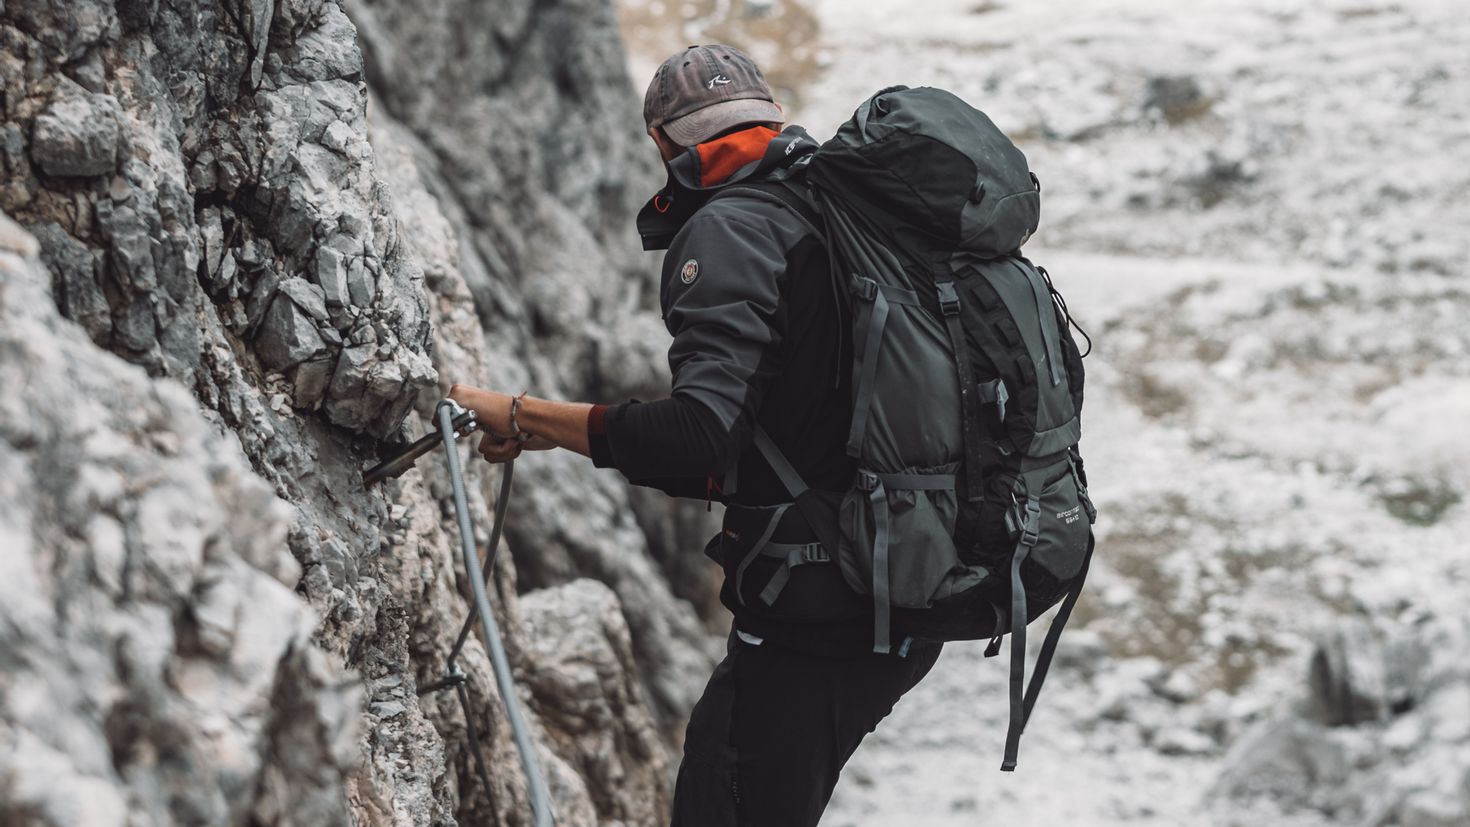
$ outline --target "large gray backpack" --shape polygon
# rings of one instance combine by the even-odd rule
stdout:
[[[824,531],[848,585],[873,599],[875,652],[891,651],[895,627],[909,637],[940,640],[992,638],[987,655],[998,653],[1001,635],[1011,634],[1010,724],[1002,770],[1014,769],[1019,741],[1060,635],[1080,592],[1093,548],[1091,525],[1095,519],[1078,450],[1083,371],[1066,308],[1046,273],[1018,253],[1039,221],[1039,184],[1019,149],[982,113],[942,89],[894,87],[874,95],[813,155],[806,171],[807,193],[780,195],[796,209],[819,212],[840,294],[850,297],[853,346],[853,414],[846,448],[861,469],[839,507],[837,532]],[[1063,605],[1046,637],[1030,687],[1024,682],[1025,624],[1061,600]],[[809,497],[805,484],[763,432],[757,431],[756,442],[800,507]]]

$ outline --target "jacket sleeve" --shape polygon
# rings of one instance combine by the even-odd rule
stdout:
[[[593,450],[598,464],[616,467],[631,479],[720,476],[731,467],[751,440],[752,424],[767,385],[780,368],[779,355],[785,321],[780,289],[786,266],[791,230],[754,212],[725,211],[696,215],[673,241],[663,263],[663,305],[665,322],[674,339],[668,352],[673,383],[671,398],[649,403],[626,403],[611,410],[605,422],[606,452]]]

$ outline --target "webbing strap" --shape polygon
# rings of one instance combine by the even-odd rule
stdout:
[[[800,475],[776,446],[761,426],[755,425],[753,437],[755,445],[794,500],[798,498],[809,488]]]
[[[1003,608],[997,603],[992,602],[991,606],[994,616],[994,624],[993,628],[994,634],[983,653],[984,657],[988,658],[995,657],[1000,651],[1001,643],[1006,627],[1006,617]]]
[[[777,558],[788,558],[793,560],[793,566],[808,563],[831,562],[831,557],[820,542],[796,543],[790,543],[768,542],[762,552],[762,556]]]
[[[1032,711],[1047,673],[1061,634],[1080,596],[1086,577],[1095,544],[1094,538],[1089,534],[1088,549],[1074,585],[1068,593],[1051,624],[1036,663],[1036,671],[1026,691],[1022,723],[1023,732]]]
[[[910,289],[895,285],[882,284],[867,278],[857,279],[855,290],[859,297],[866,299],[872,299],[877,294],[881,294],[891,304],[921,307],[922,305],[916,292]]]
[[[983,498],[981,440],[977,407],[981,398],[970,364],[968,349],[959,316],[960,299],[952,281],[937,281],[936,285],[940,306],[949,338],[958,375],[960,391],[962,436],[965,460],[965,497],[968,502],[977,502]]]
[[[878,289],[872,293],[873,304],[867,310],[866,336],[857,386],[855,390],[852,420],[846,450],[849,456],[860,457],[867,426],[867,422],[875,388],[876,373],[881,342],[889,311],[889,301],[884,291]]]
[[[1026,716],[1024,707],[1026,627],[1028,620],[1026,595],[1021,576],[1022,565],[1038,540],[1040,506],[1036,497],[1028,496],[1024,504],[1024,513],[1020,520],[1020,535],[1011,562],[1011,672],[1009,682],[1010,716],[1001,771],[1013,771],[1016,765],[1020,734],[1024,729]]]
[[[886,491],[880,482],[868,493],[875,520],[875,532],[873,556],[874,643],[873,652],[883,654],[890,652],[890,625],[888,552],[890,523]]]
[[[760,425],[756,423],[753,435],[755,445],[785,487],[813,533],[830,548],[836,548],[838,541],[836,533],[835,513],[828,511],[819,493],[810,490],[800,475]]]
[[[946,491],[954,489],[956,474],[887,474],[867,472],[860,472],[859,483],[863,490],[871,490],[873,485],[880,484],[885,488],[899,490],[931,490]]]
[[[738,490],[738,474],[739,464],[738,459],[726,473],[721,484],[720,492],[725,498],[734,495]]]
[[[860,471],[858,475],[858,489],[867,491],[874,520],[872,591],[874,603],[875,641],[874,652],[887,653],[890,649],[890,607],[889,602],[890,586],[889,563],[890,515],[888,503],[888,489],[921,491],[926,490],[953,490],[956,478],[954,474],[924,474],[900,473],[890,474]]]
[[[982,403],[996,405],[998,419],[1003,422],[1005,418],[1006,406],[1009,399],[1009,394],[1003,381],[998,378],[979,385],[977,389]]]
[[[831,562],[831,557],[820,543],[815,542],[803,544],[768,543],[760,552],[761,556],[781,558],[783,563],[772,576],[759,596],[768,606],[773,605],[789,580],[792,568],[803,565]]]
[[[746,605],[744,597],[743,580],[748,567],[762,551],[792,503],[787,503],[778,507],[764,529],[761,535],[738,565],[736,573],[736,594],[742,605]]]

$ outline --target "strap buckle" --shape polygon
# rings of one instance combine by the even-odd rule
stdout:
[[[825,562],[831,560],[819,542],[814,542],[805,545],[799,551],[800,558],[802,562],[807,564]]]
[[[1068,464],[1071,474],[1078,493],[1078,497],[1086,512],[1089,520],[1089,524],[1095,524],[1097,519],[1097,511],[1090,497],[1087,486],[1083,480],[1079,467],[1081,460],[1077,454],[1075,446],[1069,450]]]
[[[869,278],[854,275],[854,284],[853,291],[859,298],[870,301],[874,299],[878,292],[878,286],[877,282]]]
[[[866,471],[858,471],[857,487],[864,492],[871,492],[877,489],[881,485],[881,481],[876,474]]]
[[[1041,512],[1038,500],[1034,497],[1028,497],[1024,507],[1024,515],[1021,527],[1020,543],[1029,547],[1036,545],[1039,539],[1040,518]]]
[[[936,283],[939,303],[943,315],[948,316],[958,315],[960,308],[960,300],[952,281],[942,281]]]
[[[1012,495],[1013,506],[1006,514],[1006,524],[1009,531],[1019,535],[1018,544],[1029,547],[1035,546],[1039,539],[1041,509],[1037,498],[1028,496],[1023,503]]]

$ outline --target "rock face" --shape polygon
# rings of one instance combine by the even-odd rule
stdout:
[[[664,381],[652,262],[637,252],[630,216],[656,180],[606,2],[241,0],[111,4],[97,0],[10,0],[0,5],[0,212],[8,216],[0,233],[0,371],[10,391],[0,403],[0,539],[6,576],[0,586],[0,822],[8,824],[525,824],[529,801],[483,649],[472,639],[461,659],[495,789],[480,789],[466,745],[466,723],[452,693],[417,693],[437,678],[467,607],[447,478],[433,457],[398,481],[364,490],[360,474],[381,444],[424,429],[435,398],[453,381],[600,401],[662,394]],[[671,749],[718,649],[687,597],[709,606],[709,581],[684,561],[664,574],[671,548],[696,552],[709,518],[631,493],[619,477],[591,473],[582,459],[551,454],[521,461],[508,540],[491,590],[563,824],[661,824],[666,818]],[[488,516],[499,472],[476,462],[468,470],[472,508]]]
[[[559,733],[560,755],[587,784],[598,818],[626,824],[658,823],[671,802],[667,778],[670,768],[652,720],[639,702],[639,669],[633,657],[629,636],[616,595],[599,581],[582,579],[558,588],[538,591],[528,595],[521,605],[527,650],[526,680],[536,699],[536,710],[549,728]]]
[[[235,8],[208,3],[174,5],[151,12],[135,5],[21,3],[8,5],[3,69],[7,140],[5,209],[23,223],[36,226],[69,315],[86,318],[93,340],[160,374],[198,385],[229,385],[202,365],[208,350],[226,346],[246,373],[274,372],[307,411],[323,406],[329,423],[384,436],[405,416],[414,395],[435,379],[427,354],[429,323],[420,270],[403,252],[366,142],[362,67],[351,24],[337,4],[321,2],[254,2]],[[343,261],[347,280],[362,287],[332,315],[279,298],[281,284],[298,272],[321,280],[315,261],[334,253]],[[297,380],[318,386],[311,360],[334,365],[337,376],[320,392],[294,393]],[[376,345],[368,354],[344,354],[344,340]],[[317,290],[341,293],[331,272]]]
[[[4,548],[0,595],[6,622],[0,625],[0,734],[0,821],[6,824],[263,823],[349,823],[342,785],[354,768],[362,692],[310,638],[318,617],[292,591],[302,570],[286,549],[291,510],[250,469],[238,446],[209,427],[188,391],[176,382],[154,382],[140,369],[96,348],[79,328],[57,315],[35,241],[0,214],[0,380],[9,389],[0,408],[0,543]]]
[[[481,356],[447,343],[436,352],[445,378],[556,397],[600,401],[666,395],[665,337],[657,312],[656,257],[640,253],[631,217],[657,185],[657,157],[643,135],[637,96],[631,95],[611,6],[604,0],[557,2],[353,2],[346,5],[358,28],[374,97],[372,140],[403,225],[443,306],[472,305],[485,329]],[[619,595],[655,711],[675,740],[717,653],[682,598],[711,613],[710,572],[696,552],[714,531],[702,503],[671,507],[666,498],[635,495],[615,474],[588,475],[583,459],[554,453],[520,463],[516,512],[507,530],[522,586],[545,587],[585,575],[604,581]]]

